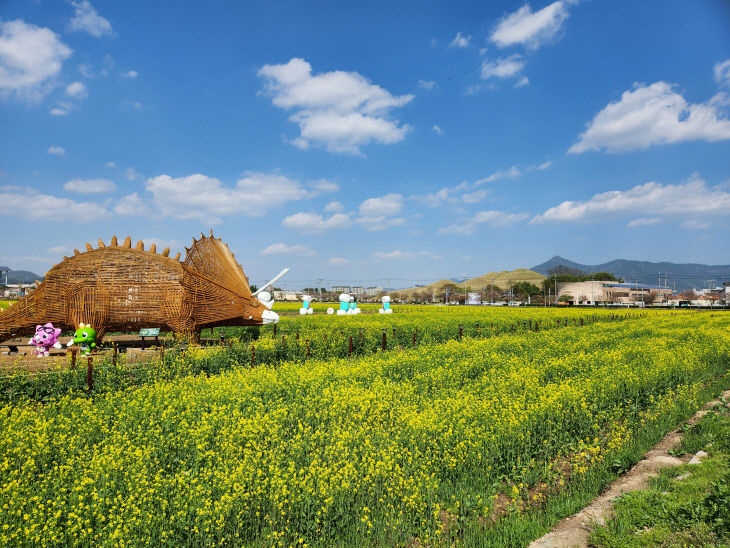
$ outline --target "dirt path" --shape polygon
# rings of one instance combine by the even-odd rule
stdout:
[[[622,494],[648,487],[649,479],[657,475],[659,468],[666,468],[686,464],[690,459],[690,455],[682,459],[671,456],[668,451],[679,446],[682,440],[683,434],[681,430],[674,430],[667,435],[624,475],[613,482],[607,490],[579,512],[559,522],[551,532],[532,542],[528,548],[583,548],[588,546],[588,538],[595,524],[605,524],[606,520],[611,517],[614,499]],[[704,416],[711,407],[722,402],[718,399],[707,403],[704,408],[691,417],[687,422],[694,425]],[[726,402],[730,397],[730,389],[721,395]]]

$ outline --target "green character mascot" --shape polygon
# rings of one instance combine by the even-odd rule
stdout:
[[[67,348],[75,344],[80,344],[80,353],[86,356],[91,354],[92,350],[96,348],[96,331],[88,324],[80,323],[78,328],[75,332],[73,339],[67,343]]]

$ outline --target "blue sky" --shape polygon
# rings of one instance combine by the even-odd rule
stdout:
[[[339,2],[251,2],[247,3],[109,2],[4,1],[0,18],[0,264],[42,273],[76,247],[117,234],[182,251],[194,235],[212,230],[230,244],[252,281],[262,283],[287,265],[293,268],[281,285],[295,288],[323,281],[396,286],[536,265],[557,254],[588,265],[618,259],[730,264],[730,5],[723,1],[595,1],[439,3],[433,2],[369,3],[365,7]]]

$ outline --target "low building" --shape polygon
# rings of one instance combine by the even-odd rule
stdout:
[[[365,295],[365,288],[361,286],[352,286],[350,289],[349,293],[352,295],[356,296]]]
[[[566,282],[558,284],[558,297],[566,295],[572,298],[573,303],[583,305],[610,304],[635,304],[639,303],[652,304],[664,304],[672,294],[672,289],[636,283],[623,283],[608,281],[586,281],[582,282]]]
[[[334,293],[350,293],[351,288],[349,287],[351,286],[332,286],[331,291]]]
[[[365,288],[365,292],[366,296],[371,297],[376,296],[383,292],[383,288],[379,286],[373,286]]]
[[[297,301],[299,297],[297,292],[292,290],[274,290],[274,299],[282,301]]]

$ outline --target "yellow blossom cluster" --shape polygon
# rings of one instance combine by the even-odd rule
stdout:
[[[730,316],[654,315],[625,322],[597,322],[580,329],[556,329],[426,345],[408,351],[373,354],[353,361],[342,359],[281,362],[276,367],[236,368],[216,376],[190,376],[88,397],[70,394],[43,405],[31,401],[0,407],[0,545],[303,545],[307,544],[404,545],[416,537],[425,543],[445,533],[444,521],[487,515],[505,480],[515,487],[511,497],[520,509],[536,480],[531,476],[562,455],[573,455],[572,474],[579,474],[629,442],[633,434],[680,402],[693,406],[699,384],[726,372],[730,364]],[[205,359],[202,353],[223,351],[201,349],[179,359]]]

